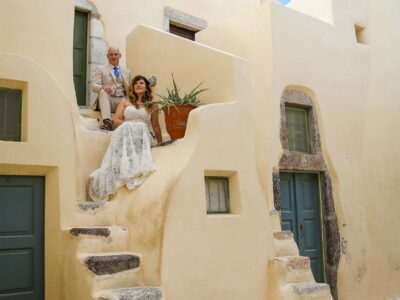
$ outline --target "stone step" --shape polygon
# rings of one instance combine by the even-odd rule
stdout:
[[[277,257],[269,260],[269,267],[274,270],[275,275],[281,286],[287,284],[293,283],[310,282],[315,281],[310,267],[310,261],[309,257],[299,256],[287,256],[285,257]]]
[[[82,226],[108,226],[112,225],[116,223],[115,217],[115,213],[118,205],[116,201],[82,201],[76,203],[77,209],[76,220],[75,224],[82,224]]]
[[[137,254],[129,252],[113,252],[109,253],[98,253],[82,254],[78,256],[81,262],[95,275],[108,275],[129,270],[132,270],[140,267],[140,263],[141,259]]]
[[[285,285],[281,288],[283,292],[284,299],[305,300],[331,300],[333,299],[331,295],[329,285],[324,283],[308,282],[303,282],[301,283],[293,283]]]
[[[69,229],[68,231],[72,245],[75,247],[75,253],[82,253],[87,252],[91,253],[102,252],[127,251],[128,232],[129,234],[127,227],[121,226],[88,226],[86,227],[77,227]]]
[[[93,276],[93,274],[91,274],[89,283],[87,288],[90,288],[90,292],[93,293],[103,290],[124,288],[128,288],[134,286],[139,286],[143,285],[143,272],[141,268],[137,268],[129,270],[120,272],[114,274],[98,275]]]
[[[84,125],[87,129],[99,129],[100,125],[102,125],[102,119],[100,111],[95,111],[90,107],[84,106],[80,106],[79,109],[80,114],[82,118],[83,119],[81,119]],[[115,113],[111,113],[111,118],[113,118]]]
[[[106,253],[87,253],[78,255],[78,261],[80,262],[78,268],[85,268],[81,271],[77,270],[79,274],[84,274],[84,277],[79,278],[80,282],[87,282],[86,290],[91,293],[103,290],[132,287],[143,284],[142,280],[143,274],[140,264],[141,259],[139,255],[131,252],[110,252]]]
[[[72,236],[88,236],[105,237],[109,237],[111,233],[110,228],[111,227],[106,227],[101,226],[97,227],[78,227],[72,228],[69,230]]]
[[[83,212],[94,212],[102,208],[106,205],[107,201],[84,201],[80,202],[77,202],[77,207]]]
[[[82,117],[95,119],[99,121],[101,120],[101,115],[100,111],[96,111],[94,110],[89,106],[79,106],[79,112]],[[114,115],[114,113],[111,114]]]
[[[93,299],[100,300],[160,300],[162,296],[162,289],[158,287],[132,287],[134,288],[129,288],[115,289],[99,291],[93,295]]]
[[[293,234],[291,231],[273,231],[274,243],[275,255],[278,256],[297,256],[299,255],[299,251],[296,242],[294,241]]]

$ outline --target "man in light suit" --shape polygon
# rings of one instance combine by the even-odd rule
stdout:
[[[112,131],[115,128],[111,118],[111,113],[115,111],[118,105],[123,98],[128,96],[128,90],[130,79],[130,71],[120,66],[119,63],[121,56],[119,49],[114,47],[109,47],[107,55],[109,64],[100,66],[96,69],[91,86],[92,90],[98,93],[99,95],[94,104],[94,109],[96,110],[100,108],[103,124],[100,128],[106,130]]]

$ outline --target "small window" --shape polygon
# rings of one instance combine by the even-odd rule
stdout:
[[[197,16],[190,15],[184,12],[174,9],[170,7],[164,7],[164,30],[187,39],[195,41],[195,34],[200,31],[205,29],[207,27],[207,23],[205,20],[195,17]]]
[[[0,88],[0,140],[15,141],[21,141],[21,120],[22,98],[22,90],[4,88]]]
[[[229,213],[229,182],[228,177],[210,177],[206,176],[205,179],[206,194],[207,208],[207,214]]]
[[[308,113],[307,109],[303,108],[294,107],[286,106],[286,124],[288,133],[289,151],[297,152],[310,153],[309,131],[308,118]]]
[[[170,33],[186,38],[193,41],[195,40],[195,35],[196,31],[183,27],[170,23],[169,25],[169,29]]]

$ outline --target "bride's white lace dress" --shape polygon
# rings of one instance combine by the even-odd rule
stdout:
[[[156,170],[152,160],[151,149],[151,142],[152,138],[149,129],[151,115],[146,109],[142,108],[137,109],[133,106],[127,106],[124,112],[124,122],[113,132],[109,146],[103,159],[100,168],[96,170],[89,175],[89,193],[91,198],[96,201],[104,200],[108,200],[109,195],[115,194],[118,187],[126,185],[128,189],[133,189],[142,183],[145,179],[147,175]]]

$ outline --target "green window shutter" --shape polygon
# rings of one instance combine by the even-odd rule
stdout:
[[[0,88],[0,140],[17,141],[21,141],[21,121],[22,99],[22,91],[13,89]]]
[[[210,177],[206,176],[205,179],[206,190],[207,212],[208,214],[225,213],[229,213],[229,182],[227,177]]]
[[[87,105],[86,104],[87,76],[86,77],[87,67],[87,41],[88,19],[88,14],[84,12],[75,11],[74,27],[73,48],[73,76],[76,94],[78,105],[83,106]]]
[[[286,109],[286,123],[288,134],[289,150],[296,152],[310,153],[309,133],[308,124],[308,114],[307,109],[287,106]]]

